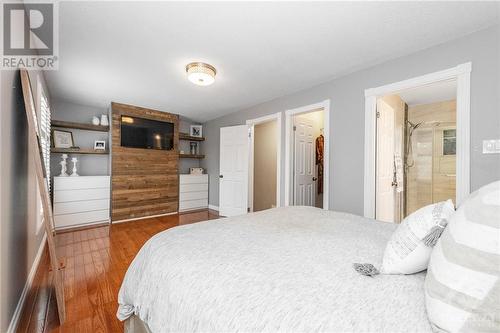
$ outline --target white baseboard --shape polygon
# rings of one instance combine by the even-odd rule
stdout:
[[[120,220],[116,221],[112,221],[111,224],[115,224],[120,223],[130,222],[147,219],[152,218],[165,216],[174,215],[178,214],[177,210],[176,212],[167,213],[163,214],[153,215],[140,217],[128,219]]]
[[[46,244],[46,240],[47,236],[44,233],[40,246],[36,255],[25,284],[14,313],[6,333],[12,333],[16,332],[22,310],[28,293],[32,286],[33,281],[37,270]]]
[[[209,204],[208,208],[212,210],[219,211],[219,206],[211,205]]]
[[[110,220],[108,217],[108,219],[100,221],[86,223],[82,224],[78,224],[64,227],[56,227],[55,229],[56,233],[59,232],[69,231],[85,228],[89,228],[95,225],[101,225],[110,224]]]

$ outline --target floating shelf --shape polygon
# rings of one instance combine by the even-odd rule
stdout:
[[[205,138],[203,137],[197,137],[191,136],[186,133],[179,133],[179,138],[180,140],[193,141],[205,141]]]
[[[109,150],[95,150],[92,148],[56,148],[52,147],[51,150],[52,153],[57,153],[78,154],[95,154],[102,155],[109,154]]]
[[[104,132],[108,132],[110,127],[109,126],[93,125],[94,124],[81,123],[62,121],[57,120],[53,120],[51,121],[51,125],[52,127],[65,128],[69,128],[85,130],[97,131]]]
[[[205,155],[193,154],[185,154],[185,153],[183,154],[179,153],[179,157],[182,158],[188,158],[197,159],[201,159],[205,158]]]

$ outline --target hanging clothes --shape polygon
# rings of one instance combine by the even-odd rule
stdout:
[[[320,136],[316,138],[316,163],[318,170],[317,188],[318,194],[322,194],[323,192],[323,168],[324,146],[324,138],[322,134]]]

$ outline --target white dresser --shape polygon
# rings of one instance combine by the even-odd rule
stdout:
[[[197,175],[185,174],[180,174],[179,193],[179,211],[182,212],[191,210],[202,209],[208,208],[208,174]]]
[[[54,177],[54,214],[55,228],[59,230],[61,229],[78,227],[86,225],[109,222],[110,218],[110,176],[80,176],[78,177]]]

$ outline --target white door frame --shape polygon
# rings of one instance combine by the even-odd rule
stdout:
[[[299,114],[308,113],[314,111],[323,111],[323,117],[324,155],[323,164],[324,162],[323,191],[323,209],[328,210],[329,208],[329,178],[330,172],[329,163],[330,141],[330,100],[328,99],[321,102],[285,111],[285,206],[289,206],[291,202],[292,192],[292,167],[292,152],[291,147],[293,140],[292,136],[293,134],[293,121],[292,117]]]
[[[282,126],[282,112],[278,112],[273,114],[268,115],[257,118],[246,120],[246,124],[249,125],[249,162],[249,174],[248,178],[249,182],[248,190],[249,194],[249,204],[250,212],[253,212],[253,202],[254,180],[254,125],[265,123],[271,121],[277,121],[277,144],[276,161],[277,171],[276,175],[277,179],[276,186],[276,207],[281,207],[281,148]]]
[[[468,62],[455,67],[394,83],[378,87],[365,90],[365,135],[364,168],[364,216],[370,218],[375,218],[376,178],[376,104],[377,98],[391,94],[396,94],[403,90],[430,85],[442,81],[457,80],[456,113],[457,122],[456,163],[456,203],[457,207],[470,192],[470,78],[472,67],[472,63]]]

